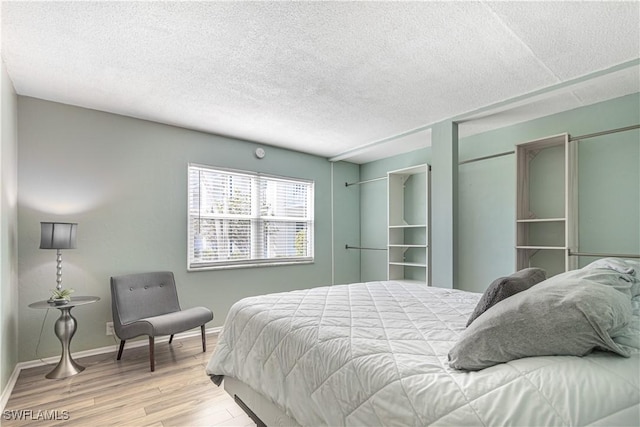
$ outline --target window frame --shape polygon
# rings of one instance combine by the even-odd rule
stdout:
[[[311,264],[315,262],[315,181],[307,179],[221,167],[189,162],[187,170],[187,271],[192,272],[200,271],[247,268],[290,265]],[[193,215],[191,207],[193,203],[191,189],[191,173],[192,169],[207,171],[220,174],[231,174],[248,176],[253,181],[251,195],[251,214],[245,217],[251,222],[250,255],[249,259],[201,262],[197,263],[194,254],[194,241],[195,233],[191,233],[195,223],[201,218],[200,214]],[[306,204],[307,210],[307,219],[285,219],[286,222],[298,222],[307,224],[307,229],[311,231],[307,237],[307,256],[289,257],[257,258],[256,254],[261,252],[257,247],[257,242],[254,238],[254,234],[260,230],[270,217],[262,216],[260,208],[260,191],[259,187],[261,179],[278,180],[293,184],[299,183],[309,187]],[[232,219],[240,219],[235,214]],[[197,202],[199,211],[201,202]]]

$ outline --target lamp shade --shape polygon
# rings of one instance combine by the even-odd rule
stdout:
[[[40,249],[76,249],[76,237],[77,223],[44,222],[41,222],[41,238]]]

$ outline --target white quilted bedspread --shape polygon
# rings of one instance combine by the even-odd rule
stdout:
[[[428,287],[414,283],[389,281],[325,287],[246,298],[231,307],[215,352],[207,367],[207,374],[231,376],[247,384],[268,398],[303,425],[355,426],[468,425],[498,426],[603,425],[640,425],[640,358],[637,351],[628,359],[605,352],[596,352],[586,357],[559,356],[526,358],[474,372],[459,371],[448,367],[447,356],[481,295],[461,291]]]

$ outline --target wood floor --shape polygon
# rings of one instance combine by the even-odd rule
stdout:
[[[43,378],[54,366],[43,366],[22,370],[5,408],[0,423],[3,427],[18,426],[144,426],[166,427],[171,426],[256,426],[252,421],[223,389],[214,385],[203,371],[215,346],[216,335],[207,335],[207,352],[203,353],[199,336],[156,344],[156,372],[149,372],[148,347],[125,348],[121,361],[115,361],[116,352],[77,359],[79,364],[87,368],[79,374],[62,380],[51,380]],[[22,420],[13,419],[22,416]]]

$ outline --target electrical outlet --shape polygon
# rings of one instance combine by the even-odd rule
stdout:
[[[114,335],[114,327],[113,322],[107,322],[106,325],[106,335]]]

